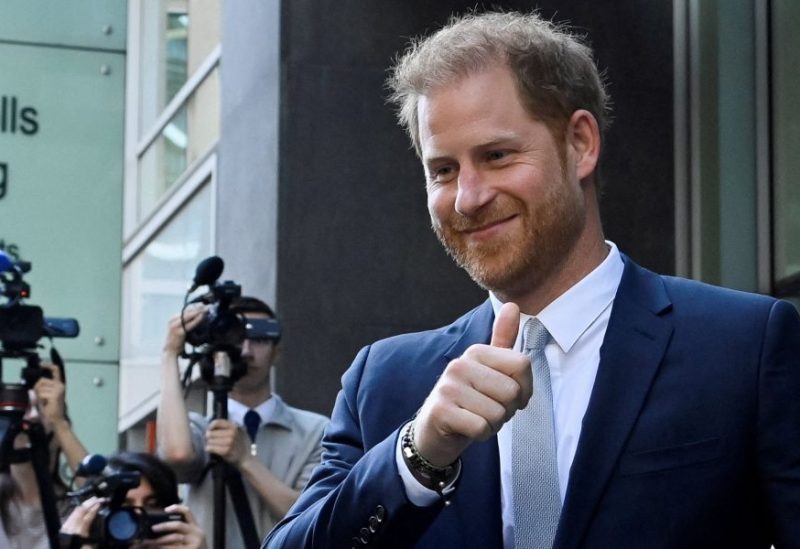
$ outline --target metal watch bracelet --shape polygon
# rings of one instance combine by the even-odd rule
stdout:
[[[461,467],[461,462],[460,458],[452,464],[444,467],[434,465],[418,452],[414,438],[414,419],[403,428],[401,435],[401,447],[402,453],[410,469],[430,483],[429,487],[438,493],[446,505],[450,505],[447,497],[454,490],[453,481],[458,478]]]

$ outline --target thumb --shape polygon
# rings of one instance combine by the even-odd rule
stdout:
[[[511,348],[514,346],[519,328],[520,314],[519,307],[514,303],[509,302],[502,305],[498,313],[494,323],[491,340],[491,345],[496,347]]]

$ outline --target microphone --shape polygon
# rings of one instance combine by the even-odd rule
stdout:
[[[14,268],[14,263],[8,255],[4,251],[0,250],[0,273],[8,271]]]
[[[123,495],[127,490],[139,486],[141,474],[137,471],[119,471],[109,466],[107,458],[99,454],[87,454],[80,463],[75,473],[76,477],[80,476],[91,479],[82,488],[67,493],[68,497],[80,499],[91,494],[103,497],[109,497],[115,494],[119,489],[123,489]]]
[[[107,471],[108,460],[102,455],[98,454],[87,454],[81,461],[75,473],[74,477],[98,477]],[[93,493],[97,487],[97,481],[91,481],[79,489],[68,493],[68,497],[82,498],[87,495]]]
[[[205,259],[198,264],[192,284],[187,293],[191,293],[201,286],[206,285],[211,285],[219,278],[223,271],[224,267],[224,261],[218,256],[212,256]]]
[[[84,477],[91,476],[95,476],[103,473],[107,465],[108,461],[103,455],[97,454],[89,454],[83,458],[78,467],[75,473],[75,476],[80,476]]]

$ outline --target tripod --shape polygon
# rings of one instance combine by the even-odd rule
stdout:
[[[209,466],[212,473],[214,501],[214,524],[213,545],[214,549],[224,549],[226,536],[226,504],[225,497],[226,489],[229,491],[243,539],[246,547],[258,547],[260,542],[252,513],[240,473],[220,457],[212,454]],[[202,371],[203,377],[208,383],[213,396],[213,419],[228,419],[227,400],[235,379],[231,374],[233,369],[230,351],[223,349],[219,349],[211,353],[213,364],[213,373]]]

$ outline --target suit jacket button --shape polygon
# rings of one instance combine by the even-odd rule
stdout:
[[[370,516],[369,519],[369,529],[373,534],[377,532],[378,528],[380,525],[380,521],[374,516]]]
[[[385,517],[386,513],[386,512],[385,508],[381,505],[376,506],[376,511],[375,515],[379,523],[383,521]]]

